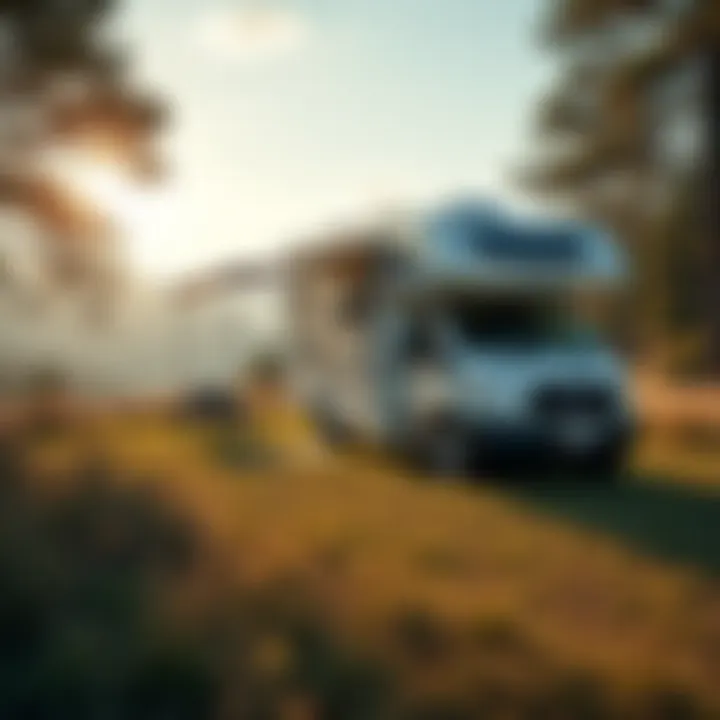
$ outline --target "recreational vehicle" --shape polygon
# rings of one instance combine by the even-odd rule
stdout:
[[[302,399],[327,439],[337,442],[356,436],[400,450],[425,468],[442,474],[461,473],[479,459],[540,459],[573,463],[598,476],[613,476],[622,465],[632,436],[633,418],[622,360],[582,316],[583,298],[612,290],[627,274],[625,259],[612,239],[600,230],[569,221],[527,220],[478,202],[459,202],[401,221],[337,233],[307,246],[294,257],[289,271],[289,311],[294,381]]]

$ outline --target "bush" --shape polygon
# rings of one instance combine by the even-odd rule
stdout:
[[[226,716],[228,706],[238,711],[228,716],[280,718],[281,706],[298,697],[313,706],[317,718],[379,718],[386,699],[383,673],[337,643],[308,603],[282,585],[241,593],[231,588],[181,621],[169,621],[166,601],[186,591],[208,554],[194,525],[139,479],[130,481],[105,466],[87,466],[74,477],[71,489],[53,500],[36,492],[15,445],[0,447],[0,654],[0,717],[49,719],[122,718],[190,720]],[[287,652],[286,660],[273,668],[268,665],[268,637]]]
[[[50,501],[35,490],[16,449],[5,444],[0,450],[2,481],[0,496],[0,716],[44,718],[147,717],[205,717],[213,701],[211,677],[191,653],[177,654],[178,637],[172,634],[165,637],[156,629],[162,626],[162,609],[155,600],[158,586],[177,584],[192,568],[197,543],[191,528],[150,493],[124,488],[116,477],[90,467],[79,474],[71,491],[61,500]]]

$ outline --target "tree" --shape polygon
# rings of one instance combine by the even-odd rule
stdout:
[[[696,0],[684,3],[674,14],[668,4],[647,0],[564,0],[553,3],[544,27],[544,39],[566,60],[564,74],[542,104],[537,124],[543,143],[562,149],[550,152],[526,173],[526,181],[536,192],[568,201],[590,217],[610,227],[626,241],[635,260],[637,279],[631,319],[639,343],[651,352],[674,341],[680,329],[671,308],[684,307],[683,325],[695,334],[700,326],[710,339],[706,346],[705,361],[720,373],[720,259],[720,224],[718,217],[718,78],[720,74],[716,47],[720,32],[720,1]],[[660,150],[666,108],[657,105],[658,88],[687,62],[698,57],[704,70],[705,88],[716,89],[699,111],[706,123],[705,143],[716,151],[699,153],[692,166],[677,174],[663,165]],[[679,98],[674,104],[681,107],[685,101]],[[682,272],[676,261],[682,255]]]
[[[60,150],[114,165],[138,179],[153,179],[160,174],[160,162],[153,142],[165,119],[164,106],[155,98],[135,90],[129,79],[127,58],[110,45],[104,35],[115,4],[112,0],[0,0],[0,137],[0,202],[7,207],[22,208],[45,228],[48,262],[60,284],[88,284],[98,289],[107,288],[107,277],[97,277],[98,268],[90,259],[92,243],[110,242],[111,220],[47,171],[48,152]]]

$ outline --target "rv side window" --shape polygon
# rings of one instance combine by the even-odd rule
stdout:
[[[429,361],[435,359],[437,350],[431,324],[426,320],[417,320],[410,325],[406,336],[405,351],[405,355],[408,360],[415,362]]]

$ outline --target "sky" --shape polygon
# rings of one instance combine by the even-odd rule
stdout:
[[[239,0],[127,0],[117,27],[133,51],[139,81],[169,99],[173,118],[164,140],[172,174],[165,184],[132,206],[130,254],[133,264],[151,276],[170,276],[227,259],[276,253],[325,223],[401,202],[427,200],[455,192],[514,197],[512,175],[531,139],[533,110],[549,78],[549,61],[536,37],[541,0],[268,0],[251,3]]]

